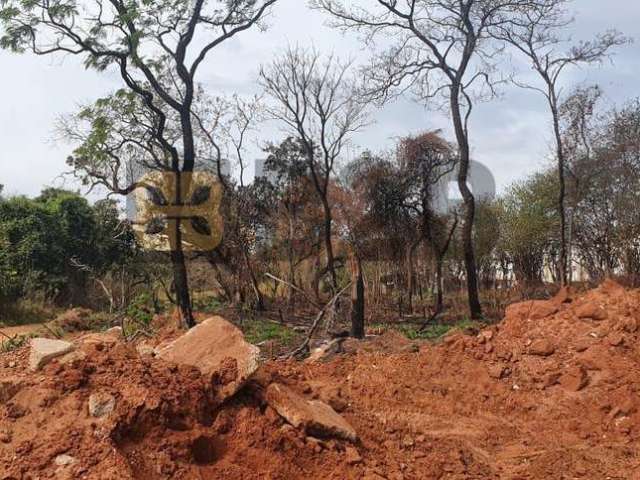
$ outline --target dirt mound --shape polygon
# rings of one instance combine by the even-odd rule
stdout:
[[[371,341],[353,352],[352,347],[322,363],[268,362],[241,392],[222,405],[197,369],[168,364],[150,356],[140,356],[134,347],[120,343],[87,343],[81,347],[86,356],[69,360],[56,359],[35,374],[27,370],[27,348],[0,358],[0,479],[46,478],[133,479],[205,478],[244,479],[570,479],[639,479],[640,390],[640,293],[610,282],[575,298],[568,291],[549,301],[526,302],[510,306],[503,322],[474,336],[450,335],[439,345],[423,344],[415,351],[398,338],[399,348],[391,348],[392,335],[378,341],[383,352],[375,350]],[[265,392],[275,381],[308,401],[319,400],[328,404],[356,430],[358,442],[315,438],[289,424],[268,404]]]

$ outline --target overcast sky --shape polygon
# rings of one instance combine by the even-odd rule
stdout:
[[[84,70],[74,57],[35,57],[31,55],[14,55],[0,50],[0,184],[5,184],[5,193],[35,195],[46,185],[74,187],[71,182],[60,177],[71,146],[55,140],[53,126],[58,115],[74,111],[78,104],[89,102],[122,86],[119,77],[111,73],[98,73]],[[319,50],[357,59],[366,58],[357,39],[337,32],[324,25],[325,17],[308,9],[304,0],[280,0],[268,21],[270,28],[265,32],[249,32],[239,36],[210,58],[199,79],[212,94],[231,93],[249,94],[255,91],[258,67],[289,44],[313,45]],[[513,88],[504,88],[500,99],[478,106],[474,111],[471,127],[473,157],[492,169],[500,189],[545,165],[550,148],[550,124],[543,100],[538,94]],[[451,138],[448,118],[406,98],[373,112],[375,122],[354,138],[359,147],[374,150],[388,148],[397,137],[427,129],[442,128]],[[574,0],[575,19],[574,39],[587,39],[593,34],[613,27],[640,41],[640,2],[636,0]],[[576,71],[571,75],[571,83],[598,83],[604,88],[606,101],[617,104],[639,95],[640,43],[618,49],[614,65],[607,63],[601,67]],[[264,126],[255,142],[284,136],[269,126]]]

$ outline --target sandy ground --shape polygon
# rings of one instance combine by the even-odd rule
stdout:
[[[400,479],[640,479],[640,346],[640,293],[609,282],[575,299],[566,291],[551,301],[526,302],[510,306],[503,322],[474,336],[454,334],[438,345],[413,343],[391,333],[363,343],[349,341],[348,352],[318,363],[268,362],[242,392],[224,405],[213,404],[210,390],[196,369],[174,366],[138,354],[134,347],[115,342],[93,343],[83,348],[85,358],[62,362],[55,361],[36,374],[27,371],[28,348],[0,356],[0,385],[19,385],[13,395],[0,392],[0,479],[71,478],[104,479]],[[340,440],[312,438],[290,426],[264,401],[264,389],[276,380],[306,397],[324,399],[354,427],[360,439],[354,444]],[[88,415],[88,398],[97,392],[115,398],[115,410],[99,420]]]

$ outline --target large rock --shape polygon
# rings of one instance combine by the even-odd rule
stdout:
[[[510,305],[506,308],[505,317],[523,320],[529,319],[534,321],[541,320],[553,315],[558,312],[559,308],[558,304],[552,301],[542,300],[531,300]]]
[[[318,437],[336,437],[351,441],[357,441],[357,434],[351,425],[328,405],[320,401],[308,401],[285,386],[277,383],[271,383],[267,389],[265,398],[268,404],[282,417],[289,423],[295,427],[304,429],[307,434]]]
[[[591,319],[596,321],[600,321],[608,319],[608,314],[606,310],[599,304],[592,302],[582,304],[576,311],[578,318],[583,319]]]
[[[529,354],[533,355],[538,356],[546,357],[552,355],[555,351],[555,346],[550,340],[543,338],[535,341],[530,345],[529,350]]]
[[[60,340],[53,340],[45,338],[33,338],[30,343],[31,348],[29,360],[29,366],[31,370],[35,371],[41,368],[54,358],[61,356],[72,351],[74,347],[72,343]]]
[[[216,390],[217,399],[221,402],[235,394],[246,382],[258,368],[260,351],[258,347],[246,342],[242,333],[238,328],[221,317],[213,317],[204,321],[174,341],[158,350],[157,356],[168,362],[196,367],[205,376],[209,379]]]
[[[76,341],[77,343],[85,345],[96,345],[101,344],[108,345],[112,345],[122,340],[122,331],[121,327],[115,327],[110,329],[103,332],[95,332],[86,334],[79,337]]]

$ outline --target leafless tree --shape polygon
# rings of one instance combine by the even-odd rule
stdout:
[[[451,116],[459,153],[458,186],[465,204],[464,223],[462,231],[469,307],[473,319],[481,316],[476,266],[472,232],[475,213],[475,199],[467,184],[470,156],[469,123],[474,101],[492,95],[494,84],[490,75],[495,69],[494,59],[502,47],[494,41],[493,35],[496,29],[509,23],[516,12],[533,7],[544,0],[381,0],[362,2],[347,2],[343,0],[312,0],[312,6],[332,14],[336,27],[346,30],[353,30],[363,33],[365,42],[371,43],[380,38],[393,44],[387,50],[375,55],[367,72],[367,90],[379,100],[385,100],[394,94],[412,91],[424,102],[439,98],[445,101]]]
[[[266,109],[276,119],[283,123],[289,131],[297,136],[303,145],[311,178],[324,212],[324,239],[326,254],[326,272],[330,273],[334,290],[338,289],[332,238],[332,210],[329,199],[332,174],[340,157],[352,134],[367,124],[366,105],[359,102],[354,90],[355,83],[349,76],[350,63],[343,63],[331,56],[323,60],[317,51],[291,48],[267,66],[263,66],[260,72],[260,82],[274,103]]]
[[[509,24],[500,26],[497,36],[508,42],[527,58],[538,77],[537,81],[525,81],[515,80],[516,84],[524,88],[535,90],[545,97],[552,117],[559,182],[558,206],[560,215],[560,231],[559,276],[562,286],[569,282],[569,262],[567,237],[570,223],[567,218],[566,195],[567,152],[562,140],[561,117],[560,107],[563,101],[562,82],[563,76],[570,68],[584,65],[597,64],[608,58],[613,48],[630,41],[614,29],[598,35],[592,40],[580,42],[572,46],[566,46],[570,39],[563,37],[562,33],[573,21],[563,8],[569,0],[547,0],[534,9],[523,10],[515,21]]]

